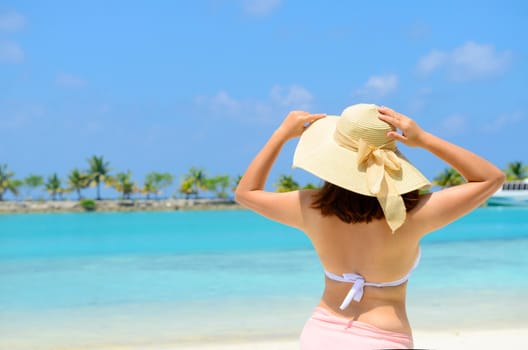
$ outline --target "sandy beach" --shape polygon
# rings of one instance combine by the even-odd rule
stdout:
[[[485,350],[508,349],[524,348],[528,342],[528,328],[520,328],[516,329],[484,330],[463,330],[459,331],[455,330],[433,331],[415,331],[415,349],[462,350],[474,349]],[[212,344],[189,345],[185,346],[179,345],[173,345],[125,347],[109,347],[96,350],[206,350],[295,350],[299,348],[298,340],[294,339],[286,339],[284,340],[275,340],[255,342]]]
[[[528,343],[528,327],[491,330],[460,330],[424,331],[417,330],[414,335],[415,343],[415,349],[460,350],[476,349],[481,350],[512,349],[524,349]],[[189,344],[173,343],[146,343],[131,345],[85,346],[80,345],[70,346],[48,347],[44,344],[37,345],[38,349],[71,350],[185,350],[294,350],[299,349],[299,341],[293,338],[253,341],[227,342],[216,343],[208,342]],[[13,343],[9,348],[0,346],[0,350],[25,349],[30,349]]]
[[[415,340],[415,348],[420,349],[436,349],[463,350],[472,349],[487,350],[523,348],[528,344],[528,328],[521,328],[517,329],[487,330],[475,330],[459,331],[455,330],[437,331],[416,331],[414,336]],[[153,347],[153,349],[166,350],[178,349],[185,350],[262,350],[294,350],[299,348],[298,340],[286,340],[282,341],[276,341],[249,343],[207,345],[179,346],[172,348],[159,348]]]

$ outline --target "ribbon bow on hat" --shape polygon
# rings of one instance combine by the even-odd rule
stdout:
[[[357,159],[358,165],[364,165],[366,169],[367,184],[368,188],[372,195],[376,196],[381,206],[388,224],[393,232],[404,223],[406,216],[406,210],[405,205],[401,196],[398,192],[394,182],[390,175],[399,172],[401,168],[401,164],[399,159],[393,150],[395,146],[393,141],[378,147],[370,146],[364,139],[360,138],[357,143],[358,157]]]

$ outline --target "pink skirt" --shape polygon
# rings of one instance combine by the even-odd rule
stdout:
[[[351,320],[333,315],[323,308],[317,306],[312,316],[306,323],[302,332],[300,339],[300,350],[348,350],[352,349],[357,350],[388,349],[409,349],[413,347],[413,341],[412,336],[404,333],[398,333],[380,329],[367,323]]]

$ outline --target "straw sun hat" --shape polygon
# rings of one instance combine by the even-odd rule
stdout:
[[[378,118],[379,113],[375,104],[357,104],[347,107],[340,116],[328,116],[318,120],[308,127],[303,133],[296,148],[293,161],[293,167],[301,168],[332,184],[360,194],[377,198],[383,210],[386,220],[393,232],[405,222],[406,210],[401,194],[419,189],[430,188],[430,183],[397,149],[396,141],[387,137],[388,131],[395,130],[392,126]]]

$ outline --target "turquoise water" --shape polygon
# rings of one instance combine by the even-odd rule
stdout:
[[[71,346],[86,348],[108,344],[118,345],[207,341],[296,336],[316,303],[322,290],[322,270],[308,240],[301,232],[270,221],[248,211],[33,214],[0,216],[0,349],[52,349]],[[457,222],[424,238],[422,245],[423,257],[409,284],[409,315],[416,328],[460,327],[495,327],[528,324],[528,253],[528,208],[480,208]]]

